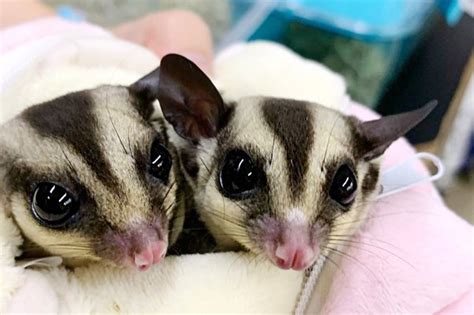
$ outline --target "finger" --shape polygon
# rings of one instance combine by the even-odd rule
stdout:
[[[159,12],[119,26],[114,29],[114,33],[121,37],[141,44],[157,53],[161,57],[170,53],[177,53],[185,56],[193,61],[202,69],[208,73],[212,72],[213,46],[211,33],[206,23],[197,15],[189,11],[179,10],[172,10]]]

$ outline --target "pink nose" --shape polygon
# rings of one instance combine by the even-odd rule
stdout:
[[[305,269],[309,267],[314,258],[315,254],[313,249],[309,246],[301,244],[294,244],[282,244],[277,247],[274,254],[276,259],[275,263],[282,269],[288,269],[301,270]]]
[[[138,252],[134,253],[133,258],[134,265],[141,271],[144,271],[150,268],[154,264],[159,263],[166,253],[167,249],[167,242],[161,240],[157,241],[153,241],[146,247]]]

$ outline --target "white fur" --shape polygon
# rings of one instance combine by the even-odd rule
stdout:
[[[314,102],[335,109],[343,110],[348,103],[348,97],[346,93],[346,84],[342,76],[332,71],[323,65],[303,58],[294,53],[286,47],[272,42],[257,41],[249,44],[238,44],[229,48],[217,57],[215,73],[218,80],[219,88],[223,90],[225,99],[237,99],[246,96],[267,96],[287,98]]]
[[[294,208],[290,210],[288,214],[287,219],[290,224],[299,225],[303,225],[307,224],[307,218],[305,214],[299,209],[298,208]]]
[[[27,270],[15,265],[15,258],[19,253],[18,248],[22,242],[18,229],[0,205],[0,311],[89,313],[114,312],[221,312],[288,313],[293,311],[303,280],[303,273],[280,270],[267,263],[257,263],[252,254],[238,254],[232,253],[184,256],[166,258],[164,263],[145,273],[95,266],[68,271],[62,268]],[[31,104],[41,102],[66,93],[103,84],[129,84],[158,65],[158,60],[143,48],[108,37],[82,39],[70,37],[66,40],[47,39],[39,56],[34,56],[26,69],[15,69],[10,66],[8,79],[1,82],[1,98],[0,123],[9,119]],[[345,85],[341,78],[323,67],[295,56],[287,50],[271,44],[251,44],[225,54],[216,63],[216,74],[226,92],[234,98],[254,93],[307,99],[335,107],[345,96]],[[286,77],[276,76],[271,85],[262,76],[265,71],[273,71]],[[7,55],[0,60],[2,68],[12,60],[12,55]],[[301,85],[301,77],[308,77],[307,84]],[[33,45],[42,45],[36,41]],[[258,74],[252,78],[251,73]]]

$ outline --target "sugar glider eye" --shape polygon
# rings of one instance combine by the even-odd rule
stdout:
[[[154,177],[160,180],[166,184],[168,181],[169,175],[171,168],[172,164],[172,160],[171,156],[169,152],[158,140],[154,140],[152,144],[150,152],[149,173]]]
[[[43,224],[53,227],[57,227],[62,225],[68,221],[79,209],[79,201],[67,190],[58,184],[49,182],[42,182],[37,185],[32,198],[32,212],[35,218]]]
[[[337,171],[333,178],[329,194],[331,198],[346,208],[355,198],[357,187],[357,181],[354,173],[348,165],[344,164]]]
[[[228,153],[226,157],[222,168],[219,175],[219,184],[224,193],[230,197],[235,198],[244,198],[254,191],[261,183],[263,179],[263,172],[258,169],[248,154],[240,150],[233,150]]]

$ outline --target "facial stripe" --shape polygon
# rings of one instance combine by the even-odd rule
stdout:
[[[196,153],[189,149],[182,149],[180,157],[181,161],[181,163],[183,167],[187,173],[192,179],[196,179],[199,173],[199,165],[197,162]]]
[[[98,139],[98,122],[96,117],[93,113],[94,102],[90,95],[86,90],[81,92],[71,93],[48,102],[28,108],[22,115],[23,119],[43,137],[50,137],[58,139],[70,145],[78,155],[80,155],[102,183],[113,192],[120,194],[122,191],[119,179],[113,174],[111,166],[104,154]]]
[[[149,101],[149,99],[145,97],[138,95],[132,91],[131,92],[131,105],[135,108],[138,113],[145,121],[149,121],[149,120],[152,115],[154,111],[153,102]]]
[[[157,125],[157,128],[155,129],[159,130],[161,138],[163,138],[162,143],[163,145],[168,146],[169,142],[169,137],[168,137],[166,124],[164,119],[160,117],[157,118],[152,122]]]
[[[379,171],[378,167],[374,164],[370,162],[367,173],[364,178],[362,184],[362,193],[366,195],[373,191],[376,187],[377,182],[379,177]]]
[[[332,184],[333,178],[342,162],[335,160],[330,160],[325,162],[325,163],[322,167],[324,178],[321,184],[321,197],[318,201],[319,203],[317,207],[320,210],[314,218],[315,220],[317,219],[327,224],[331,224],[336,213],[337,213],[337,209],[333,207],[327,207],[327,203],[330,201],[329,192]]]
[[[309,155],[311,151],[314,137],[313,118],[312,114],[307,107],[307,103],[292,100],[276,99],[268,98],[262,106],[265,121],[270,127],[280,143],[284,148],[286,155],[286,160],[288,169],[289,183],[290,190],[294,199],[298,198],[305,188],[305,178],[309,163]]]

